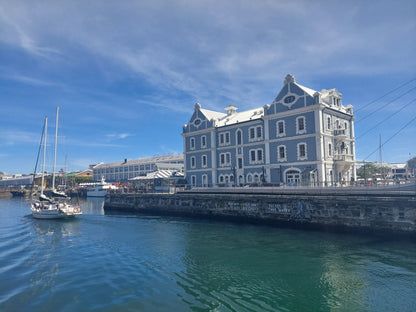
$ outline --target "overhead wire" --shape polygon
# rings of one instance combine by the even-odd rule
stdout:
[[[356,124],[363,121],[364,120],[373,115],[377,112],[378,112],[382,109],[389,105],[416,89],[416,87],[413,87],[413,88],[400,95],[391,101],[386,103],[383,105],[377,108],[378,109],[368,114],[355,122],[355,124]]]
[[[382,144],[370,154],[363,160],[365,161],[375,153],[378,151],[386,144],[390,141],[403,130],[414,121],[416,120],[416,116],[415,115],[412,119],[396,132]]]
[[[367,107],[381,99],[394,92],[405,86],[414,81],[416,81],[416,78],[414,78],[404,83],[392,90],[388,92],[376,99],[355,110],[355,113]]]
[[[405,105],[395,112],[391,114],[386,118],[382,120],[372,127],[356,138],[356,140],[361,138],[380,125],[398,113],[414,102],[416,101],[416,98],[413,99]]]

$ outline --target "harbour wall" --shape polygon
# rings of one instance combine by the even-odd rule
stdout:
[[[281,225],[293,227],[313,228],[333,230],[375,232],[389,232],[416,235],[416,195],[400,194],[380,194],[376,193],[366,194],[330,193],[308,194],[299,192],[282,194],[252,193],[197,192],[185,192],[173,194],[107,194],[105,201],[104,208],[106,212],[128,212],[148,214],[185,216],[246,221],[256,223]]]

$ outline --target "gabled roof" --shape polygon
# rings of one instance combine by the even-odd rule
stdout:
[[[211,121],[212,119],[217,120],[215,119],[220,119],[227,115],[224,113],[222,113],[201,108],[200,110],[203,115],[207,118],[207,120]]]
[[[295,82],[294,84],[298,86],[300,88],[305,92],[311,96],[313,97],[314,95],[317,91],[314,90],[301,85]]]
[[[203,113],[206,118],[211,121],[212,119],[214,122],[216,127],[220,127],[229,125],[243,122],[262,118],[264,115],[264,108],[262,107],[257,108],[241,112],[237,112],[237,108],[231,105],[226,109],[228,113],[222,113],[201,108],[200,104],[196,104],[196,109]]]

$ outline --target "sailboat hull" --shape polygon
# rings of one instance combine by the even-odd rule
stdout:
[[[70,205],[62,204],[55,205],[55,204],[34,203],[31,208],[33,217],[37,219],[67,219],[72,218],[78,215],[83,214],[78,207],[74,207]]]

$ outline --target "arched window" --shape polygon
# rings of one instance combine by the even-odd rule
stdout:
[[[208,179],[207,175],[202,175],[202,185],[203,187],[207,187],[208,185]]]
[[[252,183],[253,182],[253,178],[252,174],[248,174],[247,177],[247,181],[248,183]]]
[[[242,132],[241,130],[237,130],[236,135],[237,137],[236,142],[237,140],[237,145],[241,145],[242,143]]]
[[[293,169],[286,171],[285,178],[286,176],[286,182],[287,184],[296,185],[300,183],[301,181],[301,175],[300,170],[296,169]]]

